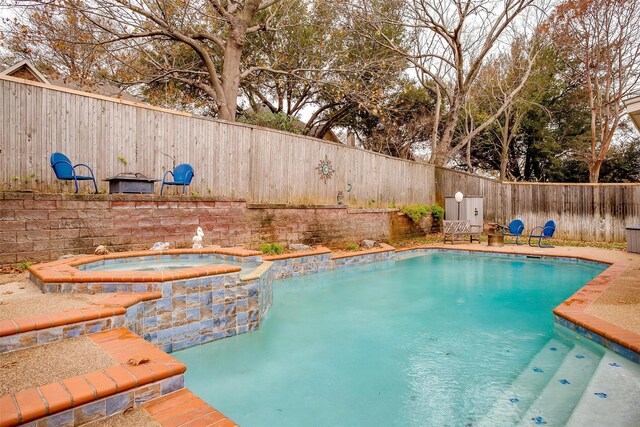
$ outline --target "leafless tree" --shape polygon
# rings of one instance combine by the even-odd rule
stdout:
[[[640,6],[640,0],[601,0],[597,1],[577,0],[568,0],[558,6],[550,22],[550,27],[554,40],[569,62],[574,66],[573,71],[576,80],[584,86],[591,115],[591,136],[589,146],[577,151],[576,155],[587,163],[590,182],[598,182],[601,166],[606,157],[614,135],[624,111],[622,100],[632,94],[640,80]]]
[[[505,40],[514,36],[510,32],[520,25],[523,29],[526,24],[519,21],[520,17],[534,5],[534,0],[508,0],[504,1],[486,0],[405,0],[404,15],[400,23],[407,29],[411,47],[407,49],[387,38],[381,45],[402,55],[414,69],[419,81],[434,94],[437,107],[431,130],[431,149],[430,162],[440,165],[445,165],[476,136],[501,115],[524,85],[530,73],[530,67],[535,59],[535,50],[529,56],[529,69],[522,76],[522,80],[505,96],[503,105],[491,116],[468,132],[456,132],[470,91],[489,55],[501,47]],[[376,34],[391,23],[385,16],[373,16],[365,24]],[[354,7],[359,10],[367,10],[367,1],[362,1]]]
[[[96,40],[64,40],[71,43],[94,43],[108,47],[114,53],[119,52],[124,66],[133,66],[142,58],[146,66],[145,73],[138,83],[147,83],[169,78],[197,88],[214,100],[218,117],[224,120],[235,121],[240,80],[255,71],[256,67],[242,69],[243,48],[248,35],[272,28],[273,11],[288,0],[168,0],[164,1],[134,0],[55,0],[55,6],[60,9],[66,9],[78,14],[102,34],[107,36]],[[51,4],[52,0],[14,0],[16,7],[36,8]],[[176,50],[181,60],[176,60]]]
[[[509,158],[509,152],[513,143],[520,134],[520,128],[525,117],[534,109],[546,110],[540,103],[547,92],[545,86],[550,82],[547,76],[555,72],[552,62],[540,54],[540,48],[532,49],[527,44],[531,41],[521,37],[513,41],[510,49],[492,57],[483,68],[478,77],[477,84],[472,88],[466,109],[467,116],[482,122],[488,116],[492,116],[498,109],[503,111],[486,130],[492,133],[492,137],[488,138],[495,146],[499,160],[499,176],[501,180],[511,179],[508,168]],[[507,97],[512,96],[513,89],[523,81],[525,74],[529,74],[524,87],[514,96],[510,102],[505,102]],[[468,119],[464,122],[471,122],[468,133],[475,130],[474,121]],[[530,59],[532,50],[536,59],[533,67]]]

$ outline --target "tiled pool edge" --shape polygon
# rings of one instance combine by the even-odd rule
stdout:
[[[14,394],[0,397],[0,427],[24,426],[29,427],[67,427],[100,420],[126,411],[131,408],[141,407],[163,426],[180,424],[193,419],[194,400],[198,400],[199,421],[207,421],[223,427],[237,426],[234,422],[200,399],[185,387],[185,365],[126,329],[93,334],[89,337],[118,363],[108,368],[83,374],[56,382],[24,390]],[[149,360],[138,365],[129,364],[128,360],[143,357]],[[171,410],[163,411],[168,403]]]
[[[175,257],[194,258],[212,256],[222,261],[232,261],[238,263],[258,264],[261,260],[261,253],[241,248],[206,247],[199,249],[178,249],[159,251],[144,251],[122,252],[103,255],[81,255],[70,258],[29,266],[30,279],[45,293],[56,292],[72,293],[103,292],[145,292],[160,291],[157,284],[161,283],[229,273],[240,273],[241,267],[223,264],[215,264],[162,271],[101,271],[85,270],[85,266],[92,264],[125,264],[132,259],[155,259]]]
[[[389,245],[382,243],[379,248],[357,252],[336,255],[329,250],[323,247],[315,250],[269,257],[263,257],[273,263],[273,273],[275,279],[279,279],[309,274],[317,273],[322,271],[333,270],[351,266],[362,265],[392,259],[395,252],[395,248]]]
[[[136,305],[152,299],[161,298],[161,293],[116,293],[79,309],[74,309],[0,321],[0,354],[24,349],[76,337],[83,336],[114,329],[121,327],[128,327],[126,316],[127,311]]]
[[[128,328],[167,353],[184,349],[244,333],[258,329],[272,305],[273,293],[273,275],[270,270],[271,262],[265,262],[249,275],[230,274],[204,277],[162,284],[162,298],[147,301],[128,310],[126,316]]]
[[[592,326],[593,325],[581,326],[573,321],[565,318],[554,313],[554,320],[557,324],[575,332],[601,346],[633,362],[640,364],[640,353],[617,342],[591,330]],[[592,322],[601,320],[593,317]],[[615,325],[610,326],[615,327]]]
[[[587,313],[586,309],[598,299],[613,283],[615,279],[624,273],[628,266],[621,263],[612,265],[564,301],[553,310],[554,319],[557,323],[626,358],[640,364],[640,335],[627,330]]]
[[[220,427],[237,427],[237,424],[208,404],[188,389],[184,388],[167,395],[144,403],[140,406],[145,409],[156,422],[163,426],[172,427],[193,424]]]

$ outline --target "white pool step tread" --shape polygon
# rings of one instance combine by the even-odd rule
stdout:
[[[640,426],[640,365],[611,352],[607,351],[599,364],[581,398],[566,424],[569,427],[599,426],[636,427]]]
[[[580,343],[576,343],[574,347],[566,356],[564,360],[549,382],[523,416],[518,426],[534,426],[543,424],[549,426],[564,426],[573,409],[579,401],[584,391],[587,387],[593,374],[599,366],[601,356]]]
[[[527,410],[537,397],[535,390],[541,390],[551,379],[563,360],[572,348],[564,342],[553,337],[531,361],[527,367],[498,399],[489,411],[476,425],[482,427],[513,426],[518,424]],[[511,399],[517,399],[517,402],[512,402]]]

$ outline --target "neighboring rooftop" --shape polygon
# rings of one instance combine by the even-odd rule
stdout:
[[[640,96],[634,96],[636,97],[629,98],[623,101],[626,108],[628,114],[640,133]]]
[[[139,99],[116,86],[106,82],[84,83],[79,81],[71,76],[63,77],[51,77],[47,78],[36,66],[27,60],[24,60],[5,68],[0,65],[0,75],[5,75],[24,79],[54,86],[62,87],[74,90],[92,93],[109,97],[122,99],[134,102],[140,102]]]

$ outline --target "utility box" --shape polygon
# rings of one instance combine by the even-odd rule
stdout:
[[[445,197],[445,220],[469,220],[471,225],[483,226],[483,196],[465,195],[461,203],[459,205],[453,196],[449,197]],[[459,216],[458,213],[458,204],[459,206]]]
[[[627,234],[627,242],[628,252],[636,253],[640,253],[640,226],[631,226],[626,228]]]

